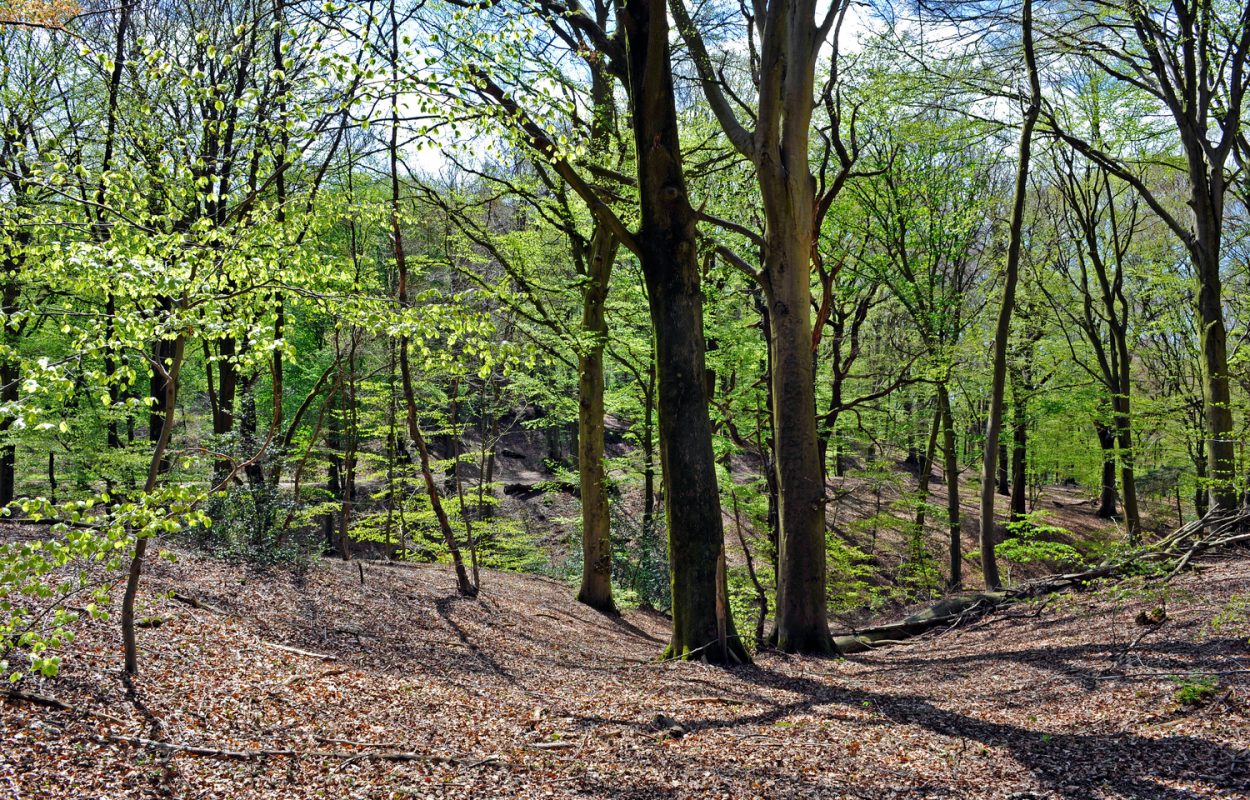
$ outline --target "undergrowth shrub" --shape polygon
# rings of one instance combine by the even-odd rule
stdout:
[[[1192,673],[1186,677],[1173,679],[1177,687],[1174,693],[1174,698],[1179,704],[1187,706],[1198,706],[1203,705],[1213,699],[1218,689],[1218,683],[1215,677],[1198,673]]]
[[[611,504],[613,553],[612,578],[619,605],[654,609],[666,611],[672,608],[666,524],[662,513],[657,513],[648,526],[624,513],[617,503]],[[580,546],[576,548],[578,557],[578,574],[580,574]]]
[[[1010,580],[1012,566],[1021,566],[1038,563],[1044,564],[1051,570],[1067,570],[1082,566],[1086,562],[1080,551],[1066,543],[1055,541],[1051,537],[1070,536],[1071,532],[1061,527],[1047,524],[1045,512],[1040,510],[1025,515],[1007,524],[1008,538],[994,547],[996,555],[1008,563],[1006,579]]]

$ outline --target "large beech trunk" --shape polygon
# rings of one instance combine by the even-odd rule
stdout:
[[[598,225],[593,235],[588,262],[588,282],[584,289],[582,330],[590,338],[579,357],[578,457],[582,518],[583,570],[578,600],[602,612],[612,613],[616,611],[611,588],[612,554],[609,509],[604,462],[605,445],[604,400],[604,350],[607,334],[607,327],[604,313],[610,273],[618,244],[604,225]]]
[[[831,653],[833,648],[827,620],[825,583],[826,561],[824,533],[824,473],[817,434],[811,342],[809,264],[811,249],[812,209],[811,180],[805,169],[791,181],[776,175],[776,183],[763,181],[769,227],[765,284],[771,330],[773,417],[780,520],[776,614],[776,625],[772,635],[773,643],[784,652]],[[768,202],[768,188],[786,194]]]
[[[723,529],[706,392],[702,301],[695,235],[696,216],[687,195],[682,168],[669,47],[667,8],[663,0],[627,0],[620,13],[619,22],[625,33],[629,89],[639,182],[641,225],[637,238],[655,335],[661,458],[669,535],[672,600],[672,636],[664,657],[716,661],[749,659],[737,635],[728,609],[724,567]]]
[[[761,49],[760,114],[753,147],[765,221],[763,285],[769,312],[774,435],[777,479],[780,498],[776,619],[772,640],[781,651],[826,654],[834,651],[827,620],[824,470],[815,414],[810,279],[817,214],[816,183],[809,166],[809,143],[813,101],[815,59],[819,46],[814,3],[803,0],[789,3],[769,3]]]
[[[1191,203],[1199,230],[1195,265],[1200,281],[1198,302],[1205,402],[1204,406],[1208,437],[1207,444],[1211,507],[1221,512],[1231,512],[1237,505],[1238,493],[1235,487],[1235,445],[1227,351],[1227,333],[1223,317],[1222,293],[1219,261],[1222,215],[1203,201],[1208,193],[1194,192]]]

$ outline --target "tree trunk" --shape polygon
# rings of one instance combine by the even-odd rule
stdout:
[[[173,416],[174,408],[167,403],[169,395],[166,378],[162,373],[169,371],[176,349],[174,341],[161,338],[153,344],[153,358],[159,362],[162,368],[152,368],[149,389],[151,401],[149,415],[149,441],[154,445],[159,441],[165,426]],[[161,310],[167,314],[172,312],[173,304],[169,298],[161,298]],[[168,463],[165,459],[160,466],[161,471],[168,469]]]
[[[725,605],[728,593],[722,568],[723,530],[705,385],[704,341],[699,267],[696,249],[695,214],[688,197],[683,175],[669,47],[667,7],[663,0],[626,0],[619,17],[625,36],[628,80],[639,185],[641,228],[637,237],[655,335],[661,461],[668,523],[672,598],[672,636],[664,657],[680,659],[702,658],[710,661],[749,660]]]
[[[456,574],[458,591],[461,596],[471,597],[476,595],[478,588],[471,583],[453,530],[442,503],[440,494],[432,472],[428,447],[417,417],[417,405],[410,364],[408,336],[401,334],[399,352],[401,383],[406,409],[405,419],[408,432],[417,449],[419,463],[425,487]],[[393,251],[397,272],[397,301],[402,312],[410,307],[407,284],[408,276],[400,210],[398,65],[399,53],[399,23],[395,0],[389,0],[390,32],[390,62],[392,86],[396,88],[391,95],[391,128],[388,152],[390,185],[390,219]]]
[[[938,385],[937,399],[939,403],[942,420],[942,447],[944,458],[943,470],[947,486],[947,507],[949,550],[949,574],[947,586],[950,591],[958,591],[962,586],[962,525],[959,486],[959,470],[954,423],[946,383]]]
[[[341,373],[336,381],[335,389],[329,400],[326,440],[328,451],[327,483],[326,488],[331,498],[338,501],[341,510],[343,503],[344,493],[341,421],[340,414],[344,405],[341,400],[343,379]],[[340,540],[338,536],[339,525],[337,515],[332,511],[323,516],[323,530],[326,542],[326,553],[336,553],[345,560],[350,560],[350,553],[345,540]]]
[[[1197,224],[1200,256],[1195,264],[1200,282],[1198,304],[1205,402],[1204,406],[1208,437],[1207,444],[1211,507],[1221,512],[1228,512],[1236,508],[1238,496],[1235,485],[1235,443],[1233,435],[1233,420],[1227,354],[1227,334],[1223,317],[1222,292],[1219,264],[1220,238],[1220,218],[1203,212],[1193,203]]]
[[[1018,391],[1013,399],[1013,421],[1011,455],[1011,515],[1014,522],[1025,517],[1028,512],[1027,501],[1027,439],[1028,433],[1027,400],[1023,388],[1017,387]]]
[[[645,389],[643,435],[642,439],[643,455],[644,500],[642,525],[645,534],[651,534],[655,525],[655,513],[657,505],[655,486],[655,424],[656,374],[653,352],[648,374],[648,383]]]
[[[1004,442],[999,445],[999,461],[997,473],[997,494],[1008,497],[1011,493],[1011,487],[1009,477],[1009,464],[1010,462],[1007,444]]]
[[[1195,513],[1198,518],[1204,517],[1210,510],[1209,503],[1210,495],[1207,484],[1208,478],[1207,459],[1205,455],[1193,458],[1195,469],[1195,482],[1194,499]]]
[[[601,612],[616,613],[611,586],[612,552],[609,509],[604,462],[605,445],[604,412],[604,349],[608,332],[604,314],[611,269],[618,245],[605,225],[596,225],[590,248],[587,282],[583,292],[583,332],[588,338],[579,357],[578,460],[582,517],[583,568],[578,600]]]
[[[342,480],[341,506],[339,520],[339,541],[345,561],[351,558],[352,545],[349,533],[355,497],[356,485],[357,449],[359,436],[356,393],[356,350],[358,338],[355,330],[352,330],[347,360],[347,372],[342,392],[339,396],[343,401],[342,406],[345,435],[343,439]]]
[[[803,2],[769,6],[768,23],[785,29],[765,32],[761,56],[761,111],[754,152],[765,220],[764,285],[771,329],[774,442],[780,498],[779,564],[773,642],[783,652],[828,654],[834,651],[827,618],[825,533],[825,490],[815,414],[810,281],[816,206],[815,181],[810,171],[808,146],[813,102],[815,41],[814,9]]]
[[[833,652],[827,617],[823,471],[817,437],[811,351],[809,268],[810,248],[810,212],[782,223],[777,213],[772,220],[775,234],[770,236],[766,266],[773,363],[774,435],[780,502],[779,561],[773,642],[782,652],[827,654]]]
[[[248,462],[244,468],[244,473],[251,489],[256,490],[264,486],[264,468],[257,452],[260,444],[257,437],[258,422],[254,391],[256,376],[244,383],[240,397],[239,429],[241,449],[240,456]]]
[[[932,465],[935,457],[939,431],[941,427],[942,417],[941,405],[938,403],[929,431],[926,448],[923,453],[919,454],[918,473],[917,506],[914,528],[918,535],[923,536],[926,519],[926,510],[929,498],[929,487],[932,476]]]
[[[0,415],[0,436],[7,439],[0,446],[0,508],[7,507],[15,498],[16,468],[16,445],[6,438],[15,418],[13,414]],[[17,258],[6,258],[4,265],[6,277],[3,292],[3,341],[15,354],[19,341],[19,334],[13,328],[19,295],[17,276]],[[0,362],[0,404],[14,408],[19,400],[20,360],[14,355],[4,357]]]
[[[1115,421],[1125,524],[1129,542],[1135,544],[1139,538],[1141,526],[1135,478],[1135,459],[1129,391],[1129,363],[1127,346],[1125,343],[1121,366],[1121,384],[1123,388],[1115,401],[1116,415]]]
[[[1102,423],[1096,423],[1097,434],[1102,454],[1102,465],[1100,495],[1100,503],[1097,516],[1104,519],[1113,519],[1117,513],[1116,470],[1116,433],[1114,429]]]
[[[236,361],[236,340],[228,335],[220,341],[218,350],[217,375],[217,405],[214,409],[213,420],[213,434],[221,439],[218,446],[229,453],[231,449],[225,440],[234,430],[235,414],[234,410],[239,381],[239,370]],[[231,458],[218,459],[215,464],[215,482],[221,482],[230,472],[232,468]]]
[[[996,536],[994,499],[998,449],[1002,423],[1007,367],[1007,351],[1017,283],[1019,278],[1025,207],[1033,132],[1040,112],[1040,86],[1033,44],[1032,17],[1032,0],[1024,0],[1021,17],[1022,40],[1029,80],[1030,94],[1020,138],[1019,155],[1010,225],[1005,282],[995,332],[992,368],[992,387],[989,403],[981,487],[979,532],[982,567],[986,589],[997,590],[1001,585],[994,552]]]
[[[155,490],[159,476],[168,466],[165,455],[173,429],[179,376],[185,352],[185,337],[180,333],[173,341],[168,342],[169,362],[167,367],[154,369],[154,375],[163,372],[161,384],[163,390],[162,403],[164,410],[161,429],[155,439],[144,490],[146,496]],[[137,674],[137,643],[135,631],[135,605],[147,546],[148,536],[138,533],[129,567],[120,616],[123,643],[124,671],[127,676]]]

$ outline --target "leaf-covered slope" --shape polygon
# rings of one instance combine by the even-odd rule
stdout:
[[[443,567],[326,562],[304,576],[259,576],[218,562],[187,556],[178,563],[154,565],[142,613],[162,622],[141,631],[142,658],[136,703],[124,695],[115,625],[91,623],[68,654],[61,678],[20,688],[59,698],[74,712],[10,700],[0,703],[0,783],[24,798],[768,797],[1148,798],[1243,797],[1250,791],[1250,681],[1245,619],[1213,630],[1208,622],[1235,594],[1250,591],[1250,565],[1243,561],[1214,562],[1165,591],[1110,589],[1011,609],[966,628],[927,635],[906,645],[838,660],[804,660],[764,654],[754,666],[726,670],[693,664],[654,664],[666,634],[666,619],[639,611],[605,618],[573,602],[568,586],[529,576],[487,573],[479,601],[455,598],[453,577]],[[200,599],[202,609],[156,595],[158,589]],[[1165,608],[1163,625],[1138,625],[1136,616]],[[151,741],[203,748],[199,753],[158,749]]]

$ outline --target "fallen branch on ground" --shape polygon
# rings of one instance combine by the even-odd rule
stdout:
[[[212,613],[223,615],[227,613],[223,610],[211,605],[205,603],[193,595],[186,595],[175,592],[170,594],[170,598],[178,602],[188,605],[193,608],[208,611]]]
[[[286,652],[327,661],[338,661],[337,655],[319,653],[305,650],[289,646],[262,640],[258,640],[261,645]]]
[[[1214,511],[1179,528],[1161,540],[1139,547],[1114,560],[1084,571],[1053,576],[1004,591],[980,593],[944,599],[933,606],[902,621],[834,636],[834,644],[841,655],[862,652],[876,647],[899,643],[940,627],[956,627],[971,619],[980,618],[1005,605],[1053,594],[1070,589],[1080,589],[1098,580],[1120,576],[1147,565],[1154,565],[1163,580],[1169,580],[1191,565],[1196,556],[1220,548],[1250,543],[1250,507],[1222,516]]]
[[[25,702],[45,707],[94,717],[118,723],[127,723],[124,719],[102,712],[79,708],[66,703],[54,697],[21,691],[15,688],[0,689],[0,698],[16,702]]]

